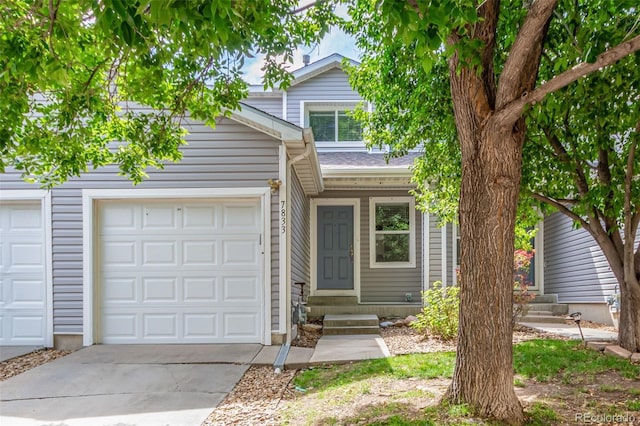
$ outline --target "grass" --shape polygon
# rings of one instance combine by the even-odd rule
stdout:
[[[309,369],[299,374],[294,381],[296,386],[305,390],[305,396],[300,398],[289,411],[288,416],[298,416],[300,409],[305,410],[305,397],[311,397],[328,404],[348,407],[364,396],[373,397],[378,395],[371,384],[375,381],[378,387],[390,386],[396,380],[426,380],[438,378],[451,379],[455,363],[455,352],[441,352],[437,353],[404,355],[390,358],[365,361],[347,365]],[[514,386],[525,388],[531,381],[543,383],[550,382],[572,385],[590,381],[600,373],[615,372],[626,379],[640,379],[640,369],[627,361],[581,347],[580,342],[543,339],[520,343],[514,346]],[[388,393],[387,397],[365,406],[347,420],[338,414],[331,415],[327,410],[310,408],[306,416],[308,423],[327,425],[331,424],[404,425],[477,424],[491,425],[496,423],[475,418],[470,407],[463,405],[436,404],[435,399],[436,394],[424,389],[414,389]],[[547,425],[559,421],[559,415],[554,411],[554,407],[562,407],[561,401],[540,400],[529,406],[526,411],[529,425]],[[630,411],[640,411],[640,400],[631,396],[638,396],[640,392],[632,389],[624,405]],[[602,384],[598,389],[607,394],[625,389],[617,384]],[[428,406],[418,409],[406,401],[413,399],[422,399]],[[606,404],[597,408],[618,409],[615,405],[610,407]],[[578,393],[585,388],[581,385],[576,387]]]

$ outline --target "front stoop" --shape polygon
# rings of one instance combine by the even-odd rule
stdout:
[[[379,334],[379,319],[377,315],[325,315],[323,319],[323,335],[346,335],[369,334]]]
[[[558,304],[556,295],[538,295],[528,306],[528,310],[527,315],[519,319],[519,322],[526,322],[554,324],[564,324],[568,313],[568,304]]]

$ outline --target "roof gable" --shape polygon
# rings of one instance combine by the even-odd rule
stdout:
[[[345,58],[353,65],[359,65],[359,62],[343,56],[337,53],[331,55],[296,70],[292,73],[294,78],[290,85],[290,87],[294,86],[312,78],[327,71],[335,68],[342,69],[342,62]]]

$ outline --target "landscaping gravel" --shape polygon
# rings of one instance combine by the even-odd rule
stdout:
[[[52,349],[41,349],[29,354],[9,359],[0,363],[0,381],[3,381],[31,369],[67,355],[73,351],[64,351]]]

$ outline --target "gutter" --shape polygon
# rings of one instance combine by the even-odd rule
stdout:
[[[276,373],[281,373],[284,369],[286,359],[288,355],[290,348],[290,343],[286,343],[281,346],[273,365]]]

